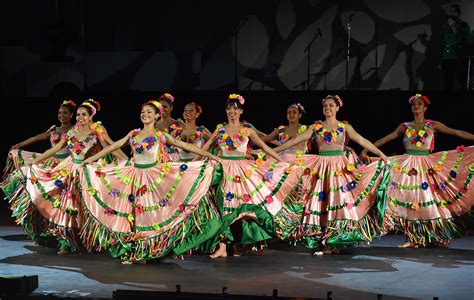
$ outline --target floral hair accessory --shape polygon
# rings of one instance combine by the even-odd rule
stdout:
[[[409,99],[409,103],[412,104],[413,101],[417,99],[422,99],[422,100],[427,106],[430,105],[430,101],[427,96],[425,96],[421,94],[415,94],[415,95],[410,97]]]
[[[93,116],[98,112],[96,111],[100,111],[100,107],[101,108],[99,103],[93,99],[89,99],[85,101],[79,106],[86,106],[90,108],[92,112],[91,116],[92,115]],[[97,104],[97,109],[96,107],[93,103]]]
[[[142,108],[143,107],[146,105],[151,105],[157,108],[159,112],[160,116],[162,113],[162,107],[161,103],[158,102],[160,101],[154,100],[150,100],[142,104]]]
[[[325,101],[329,99],[332,99],[337,101],[340,107],[344,106],[343,105],[343,102],[341,98],[337,95],[329,95],[325,97],[322,101],[323,105]]]
[[[291,107],[295,107],[303,113],[307,113],[306,112],[303,106],[299,103],[295,103],[289,106]]]
[[[233,100],[237,100],[242,106],[245,102],[245,101],[244,97],[238,94],[230,94],[228,97],[228,101]]]
[[[71,108],[75,108],[77,106],[75,102],[72,100],[65,100],[60,104],[63,105],[67,105],[73,107]]]
[[[164,99],[168,100],[172,103],[174,102],[174,98],[171,94],[167,93],[165,93],[161,95],[159,99],[160,100]]]
[[[99,111],[101,110],[101,106],[99,102],[91,98],[87,99],[89,100],[85,100],[90,103],[96,107],[96,110]],[[94,105],[95,104],[97,105]]]

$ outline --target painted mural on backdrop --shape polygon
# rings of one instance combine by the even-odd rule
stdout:
[[[346,88],[353,90],[443,90],[442,72],[439,68],[441,35],[450,3],[459,3],[462,9],[461,17],[474,29],[474,1],[382,0],[323,1],[319,0],[242,1],[238,3],[220,3],[214,8],[223,13],[213,13],[209,2],[196,4],[185,12],[179,4],[171,4],[156,18],[156,12],[143,5],[105,5],[101,2],[88,4],[85,8],[79,0],[53,7],[32,7],[25,17],[26,26],[4,32],[11,37],[0,46],[2,63],[1,95],[44,97],[56,93],[79,92],[85,89],[90,92],[117,92],[126,91],[149,92],[168,90],[231,90],[237,85],[242,90],[337,90]],[[349,61],[347,52],[349,27],[350,31]],[[43,14],[34,14],[35,10],[48,10]],[[22,37],[12,41],[14,35]]]

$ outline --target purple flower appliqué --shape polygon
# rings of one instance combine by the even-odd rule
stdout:
[[[119,192],[118,190],[114,188],[115,189],[112,189],[109,193],[109,194],[111,197],[115,197],[119,196]]]
[[[167,206],[167,202],[166,199],[162,198],[164,199],[161,199],[159,203],[162,207],[166,207]]]
[[[269,181],[271,181],[273,178],[273,173],[271,172],[265,172],[263,176],[264,178],[264,180]]]

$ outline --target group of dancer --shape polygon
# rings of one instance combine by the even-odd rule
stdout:
[[[227,122],[218,125],[213,132],[196,123],[203,109],[195,101],[185,105],[182,121],[171,118],[174,101],[172,94],[166,93],[157,99],[144,102],[139,116],[144,127],[132,130],[119,140],[112,141],[102,123],[93,120],[101,108],[98,102],[90,99],[77,106],[73,100],[66,100],[60,105],[58,119],[62,124],[13,146],[9,153],[1,185],[17,223],[21,225],[36,244],[48,244],[53,241],[60,254],[75,252],[104,252],[121,259],[124,264],[145,262],[169,256],[178,257],[189,252],[209,253],[211,258],[226,257],[229,252],[238,257],[246,245],[260,253],[267,241],[284,240],[296,245],[302,244],[314,250],[316,255],[337,253],[345,246],[367,243],[390,232],[403,232],[407,241],[399,247],[446,246],[451,239],[465,235],[470,224],[474,197],[471,181],[474,171],[474,147],[460,146],[453,150],[433,153],[435,133],[446,133],[472,142],[474,135],[464,131],[452,129],[437,121],[425,119],[425,113],[430,103],[428,97],[418,94],[408,99],[415,120],[400,124],[395,131],[373,143],[360,135],[349,122],[337,120],[337,113],[343,106],[343,100],[337,95],[329,95],[322,100],[322,112],[325,118],[307,126],[299,123],[306,110],[298,102],[287,107],[288,124],[280,126],[269,134],[262,133],[251,124],[241,121],[245,99],[239,94],[230,94],[225,103]],[[406,154],[388,157],[378,148],[399,137],[403,138]],[[49,137],[52,147],[42,154],[24,151],[24,147]],[[351,139],[364,149],[358,157],[347,145]],[[120,149],[128,144],[133,153],[131,159]],[[317,147],[318,155],[307,154],[309,144]],[[368,151],[378,156],[369,158]],[[71,125],[75,113],[76,123]]]

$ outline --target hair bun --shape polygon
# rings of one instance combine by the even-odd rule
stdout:
[[[99,102],[91,98],[85,101],[86,102],[87,102],[91,104],[95,107],[97,111],[100,111],[101,110],[101,106]]]

